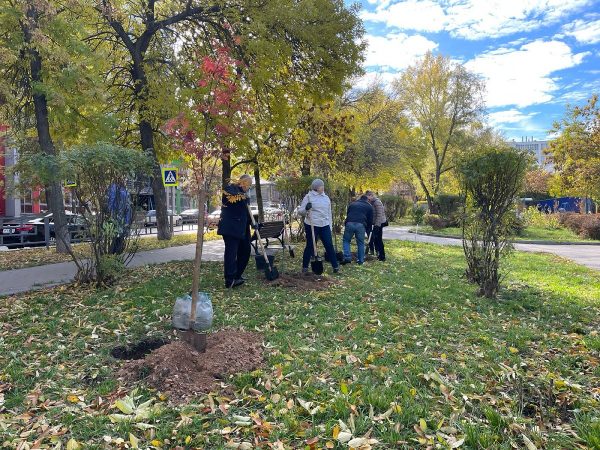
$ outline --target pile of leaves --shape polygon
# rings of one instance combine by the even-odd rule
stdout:
[[[476,297],[463,279],[464,261],[460,249],[413,243],[389,243],[388,261],[344,266],[336,283],[325,290],[304,290],[265,285],[263,273],[248,268],[249,282],[234,291],[222,288],[222,265],[207,264],[203,276],[215,310],[214,331],[230,328],[261,333],[265,365],[234,375],[223,374],[211,390],[179,404],[143,376],[137,381],[121,381],[116,374],[128,363],[110,357],[112,348],[148,338],[173,339],[170,318],[174,300],[190,286],[190,263],[175,263],[135,269],[111,289],[97,290],[68,286],[0,299],[0,447],[7,448],[95,448],[327,449],[428,448],[598,448],[600,429],[600,335],[600,274],[551,256],[516,253],[511,257],[507,285],[496,302]]]

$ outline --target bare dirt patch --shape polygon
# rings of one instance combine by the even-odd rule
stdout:
[[[291,274],[280,274],[279,278],[270,282],[265,279],[264,282],[269,285],[272,286],[291,288],[302,290],[325,290],[333,286],[340,284],[340,281],[323,275],[316,275],[312,273],[303,274],[301,273],[293,273]]]
[[[189,345],[181,341],[174,341],[153,351],[143,359],[127,361],[118,373],[119,378],[132,383],[142,380],[152,387],[168,395],[170,403],[182,403],[191,397],[217,391],[228,390],[221,387],[221,382],[234,374],[252,371],[263,365],[262,335],[258,333],[233,330],[223,330],[207,335],[207,348],[205,353],[198,353]]]

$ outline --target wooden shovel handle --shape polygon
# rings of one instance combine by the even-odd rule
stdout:
[[[247,204],[248,213],[249,213],[253,227],[255,228],[255,232],[257,237],[257,240],[261,249],[263,256],[270,270],[272,271],[271,265],[265,251],[265,249],[260,236],[260,232],[259,231],[257,226],[256,228],[256,221],[255,221],[249,204]]]

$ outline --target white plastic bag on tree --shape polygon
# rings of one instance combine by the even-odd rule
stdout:
[[[207,331],[212,327],[213,313],[212,303],[209,295],[204,292],[198,292],[198,302],[196,307],[195,322],[193,327],[194,331],[203,332]],[[174,306],[172,320],[173,327],[180,330],[188,330],[189,326],[191,305],[192,300],[191,295],[187,294],[182,297],[177,298]]]

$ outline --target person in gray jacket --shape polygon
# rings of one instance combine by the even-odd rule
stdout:
[[[374,210],[373,225],[371,240],[378,258],[381,262],[386,260],[382,232],[384,226],[387,226],[387,219],[385,213],[385,209],[383,204],[373,191],[367,191],[366,195]]]
[[[316,242],[320,239],[323,243],[328,260],[331,262],[334,274],[339,271],[339,264],[337,260],[333,244],[332,233],[332,218],[331,201],[324,191],[324,182],[317,178],[311,184],[311,189],[302,201],[297,211],[301,216],[305,217],[304,221],[305,231],[307,242],[303,255],[302,268],[302,273],[308,273],[308,269],[311,258],[315,253],[313,246],[311,224],[314,228]]]

